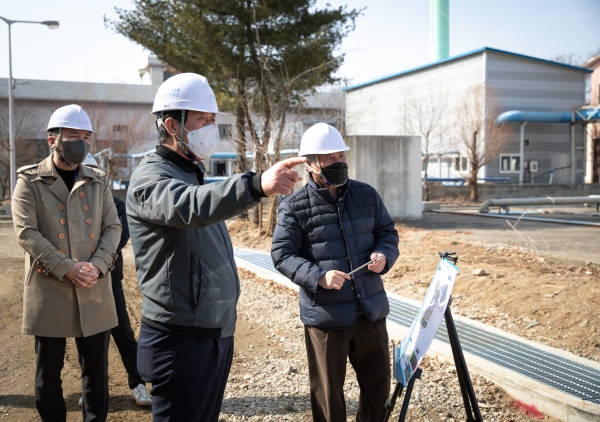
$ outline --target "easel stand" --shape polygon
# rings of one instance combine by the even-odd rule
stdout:
[[[451,296],[444,314],[449,339],[454,360],[466,414],[467,416],[466,422],[483,422],[475,394],[459,340],[456,329],[450,309],[452,298]],[[422,369],[418,368],[409,382],[406,391],[400,415],[398,421],[404,422],[408,408],[415,380],[421,378]],[[397,399],[402,393],[403,387],[401,383],[397,382],[392,397],[386,401],[386,414],[384,418],[384,422],[389,420]]]

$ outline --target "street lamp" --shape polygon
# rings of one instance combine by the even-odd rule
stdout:
[[[16,161],[13,116],[13,88],[12,69],[11,46],[11,25],[15,23],[28,23],[45,25],[50,29],[55,29],[59,28],[59,21],[34,21],[14,20],[10,20],[0,16],[0,19],[7,23],[8,27],[9,53],[9,78],[8,82],[9,118],[9,134],[10,156],[10,194],[11,198],[16,185]]]

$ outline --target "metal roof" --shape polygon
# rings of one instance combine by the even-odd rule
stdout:
[[[478,49],[454,56],[431,63],[413,68],[397,73],[362,83],[341,89],[345,92],[371,85],[391,79],[440,65],[441,64],[447,63],[485,52],[492,52],[529,60],[551,65],[558,66],[585,73],[591,73],[592,70],[580,67],[565,64],[553,61],[501,50],[488,47],[483,47]]]

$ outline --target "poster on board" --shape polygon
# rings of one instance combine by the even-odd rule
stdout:
[[[442,258],[416,318],[402,340],[400,347],[394,349],[394,376],[405,388],[425,355],[433,340],[443,317],[458,273],[458,268],[446,259]]]

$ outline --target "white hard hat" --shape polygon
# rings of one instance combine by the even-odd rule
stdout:
[[[153,106],[152,113],[156,113],[169,110],[188,110],[225,114],[218,111],[216,98],[205,77],[194,73],[181,73],[173,76],[166,80],[159,88],[156,94]]]
[[[81,164],[88,166],[94,166],[97,168],[99,168],[98,164],[94,157],[91,153],[88,153],[86,157],[82,163]]]
[[[345,143],[339,131],[335,128],[325,123],[317,123],[307,130],[302,137],[300,145],[299,155],[304,156],[314,154],[327,154],[335,152],[346,151],[350,149]]]
[[[91,122],[86,112],[80,106],[73,104],[64,106],[56,110],[51,117],[47,129],[48,130],[60,128],[67,128],[81,130],[93,131]]]

